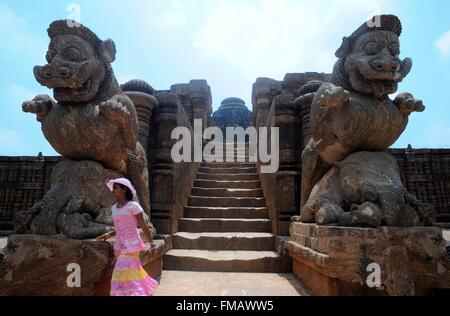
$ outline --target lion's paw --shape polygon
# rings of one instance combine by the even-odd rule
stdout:
[[[99,111],[106,117],[111,120],[115,121],[121,119],[125,116],[129,117],[131,115],[129,111],[126,106],[119,101],[117,100],[112,99],[107,101],[106,101],[99,104]]]
[[[402,93],[395,98],[394,102],[399,109],[403,114],[408,115],[414,112],[423,112],[425,109],[425,107],[422,100],[415,99],[412,94],[408,93]]]
[[[329,86],[321,92],[320,97],[320,103],[325,107],[333,108],[340,107],[347,103],[350,99],[350,93],[341,87],[335,86]]]

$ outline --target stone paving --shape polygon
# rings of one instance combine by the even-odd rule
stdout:
[[[159,280],[160,284],[155,293],[155,296],[307,296],[309,295],[293,274],[287,273],[278,274],[276,273],[235,273],[213,272],[172,271],[171,271],[164,271]]]

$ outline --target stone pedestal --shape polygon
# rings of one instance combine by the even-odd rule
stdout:
[[[440,228],[402,228],[384,227],[377,229],[351,228],[320,226],[313,224],[291,223],[291,240],[286,244],[286,248],[293,260],[293,270],[298,279],[315,295],[430,295],[434,289],[450,288],[450,263],[445,250],[445,242]],[[381,287],[369,287],[368,283],[373,285],[377,264],[380,269]]]
[[[0,267],[0,295],[15,296],[109,296],[110,284],[114,265],[113,239],[106,242],[98,242],[94,240],[72,240],[62,236],[15,235],[9,237],[7,246],[5,250],[6,255]],[[154,247],[150,250],[141,253],[141,261],[146,271],[154,278],[160,277],[162,270],[162,259],[165,252],[165,244],[163,240],[155,240]],[[71,280],[70,276],[74,270],[68,269],[70,264],[78,264],[80,268],[81,282],[81,288],[72,288],[67,285],[67,279]]]

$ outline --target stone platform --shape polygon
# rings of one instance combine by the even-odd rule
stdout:
[[[9,237],[7,245],[4,250],[6,254],[0,270],[0,295],[15,296],[109,296],[110,284],[114,263],[113,239],[103,242],[98,242],[94,240],[74,240],[61,236],[14,235]],[[160,276],[162,271],[162,258],[165,252],[165,240],[155,240],[153,249],[141,253],[141,261],[145,269],[152,277],[156,278]],[[66,271],[71,263],[79,264],[81,272],[81,288],[72,288],[67,285],[67,280],[73,270]]]
[[[162,275],[160,279],[160,284],[153,296],[308,296],[309,294],[292,273],[235,273],[213,272],[173,271],[163,271]]]
[[[441,228],[400,228],[384,227],[377,229],[349,228],[326,226],[320,226],[312,224],[291,223],[291,241],[286,244],[286,248],[293,260],[293,270],[298,279],[315,295],[430,295],[434,289],[450,288],[450,263],[445,248],[446,243]],[[367,279],[374,280],[370,277],[375,270],[369,269],[369,264],[379,264],[381,286],[377,288],[368,286]]]

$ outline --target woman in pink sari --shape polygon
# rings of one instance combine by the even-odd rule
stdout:
[[[137,226],[139,224],[143,231],[147,240],[151,244],[154,239],[143,215],[143,210],[139,203],[133,201],[136,192],[130,181],[123,178],[108,181],[106,185],[113,193],[117,203],[112,206],[112,215],[116,232],[109,233],[98,237],[97,240],[104,241],[116,234],[116,239],[114,249],[115,255],[117,258],[111,282],[111,296],[151,296],[158,285],[157,281],[150,277],[143,268],[140,259],[140,252],[147,249],[139,234]]]

